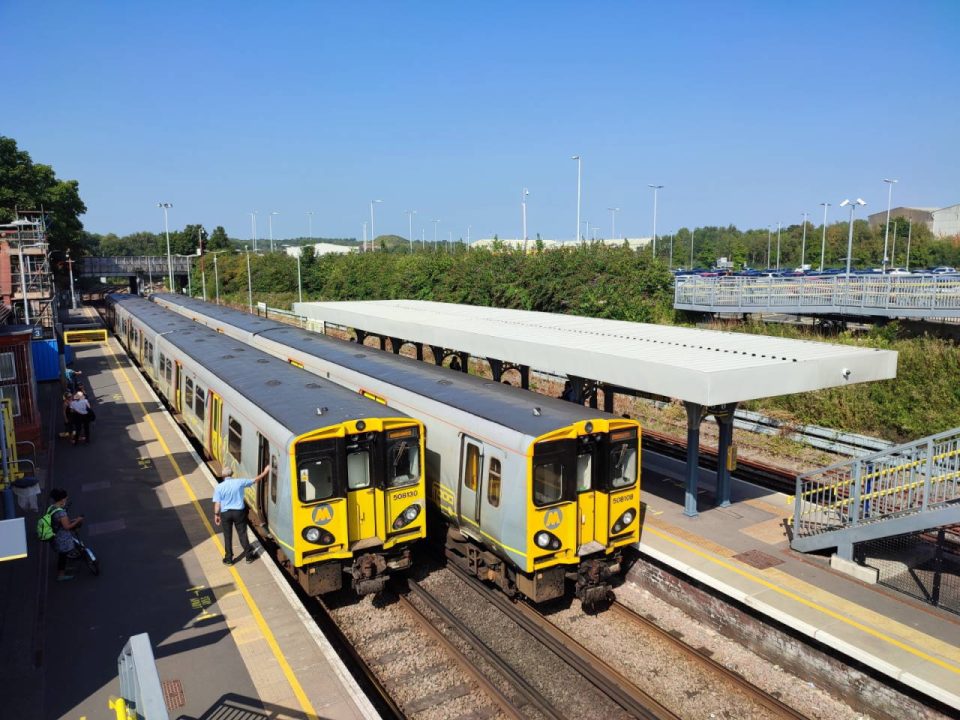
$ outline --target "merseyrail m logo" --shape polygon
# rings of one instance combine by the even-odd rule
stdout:
[[[328,504],[321,504],[312,510],[312,520],[315,525],[323,526],[329,523],[333,519],[334,513],[333,508]]]
[[[544,524],[547,529],[553,530],[559,527],[562,521],[562,511],[557,508],[553,508],[548,510],[544,517]]]

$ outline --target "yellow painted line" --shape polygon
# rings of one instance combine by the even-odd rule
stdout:
[[[247,604],[249,609],[266,640],[302,709],[311,720],[320,720],[315,710],[283,654],[276,639],[236,568],[230,565],[228,569],[232,576],[234,582]],[[219,554],[223,555],[225,550],[220,541],[219,533],[214,530],[184,474],[153,420],[147,412],[143,402],[108,341],[106,347],[112,359],[141,409],[146,420],[152,429],[166,456],[171,463],[203,524],[218,550]]]
[[[755,583],[803,605],[826,615],[831,618],[856,629],[930,663],[956,674],[960,675],[960,666],[946,662],[880,631],[851,619],[820,604],[816,603],[729,563],[707,554],[692,546],[678,540],[661,531],[648,527],[648,531],[664,540],[730,571]]]

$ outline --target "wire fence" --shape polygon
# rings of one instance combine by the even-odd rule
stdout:
[[[915,532],[857,544],[856,553],[859,561],[879,571],[878,583],[882,585],[953,613],[960,615],[960,539],[946,527],[928,532]]]

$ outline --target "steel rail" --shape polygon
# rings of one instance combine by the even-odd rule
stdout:
[[[485,661],[506,677],[528,704],[533,706],[546,717],[555,720],[567,720],[565,716],[554,708],[546,698],[529,684],[526,680],[480,640],[469,628],[437,599],[415,581],[408,578],[407,583],[410,592],[427,605],[431,611],[441,618]],[[509,699],[450,639],[434,626],[430,619],[402,593],[399,597],[406,610],[411,612],[424,629],[443,645],[465,671],[476,680],[506,714],[519,720],[526,718],[517,704]]]
[[[553,653],[632,717],[644,720],[680,720],[680,717],[662,705],[619,672],[547,621],[538,611],[523,603],[515,603],[499,590],[488,586],[452,562],[446,566],[530,635]]]
[[[782,717],[797,720],[808,720],[806,716],[755,685],[739,674],[722,665],[712,658],[619,602],[615,602],[610,609],[622,617],[665,640],[689,657],[706,666],[750,696],[764,707]]]

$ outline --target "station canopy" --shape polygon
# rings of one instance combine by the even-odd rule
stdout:
[[[295,312],[312,320],[361,330],[367,333],[466,352],[475,357],[493,358],[557,375],[581,377],[643,392],[711,406],[892,378],[896,376],[897,352],[830,343],[538,312],[412,300],[369,301],[296,303]]]

